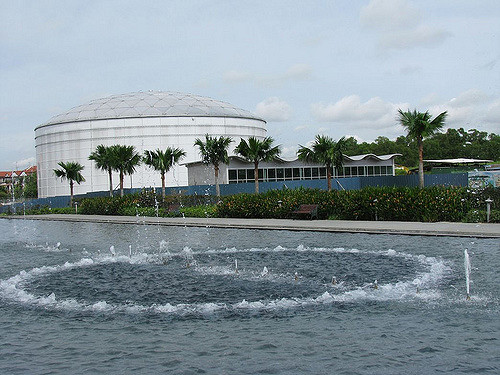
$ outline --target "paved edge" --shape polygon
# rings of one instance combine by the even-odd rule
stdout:
[[[333,220],[316,220],[312,221],[279,219],[205,218],[168,218],[121,216],[87,215],[54,214],[46,215],[4,216],[0,218],[8,219],[62,221],[125,224],[142,224],[166,226],[203,227],[247,229],[304,231],[379,234],[391,234],[421,236],[441,236],[487,238],[500,238],[500,224],[486,223],[452,223],[448,222],[430,223],[382,221],[355,221]]]

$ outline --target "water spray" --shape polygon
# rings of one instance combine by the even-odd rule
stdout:
[[[467,249],[465,249],[464,252],[464,264],[465,270],[466,290],[466,300],[470,300],[471,299],[470,294],[470,278],[471,266]]]

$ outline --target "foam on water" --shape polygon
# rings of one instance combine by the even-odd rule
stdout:
[[[284,252],[340,253],[369,254],[384,257],[400,257],[417,262],[424,267],[424,271],[417,274],[412,280],[382,284],[378,284],[378,289],[374,289],[372,284],[359,285],[347,289],[342,281],[335,285],[322,284],[316,295],[302,297],[265,299],[254,301],[241,300],[235,303],[204,303],[152,304],[148,306],[130,303],[111,303],[107,301],[87,302],[69,298],[58,298],[55,293],[44,295],[34,295],[25,288],[34,280],[55,273],[78,268],[83,268],[114,263],[145,264],[149,263],[162,264],[161,254],[136,253],[132,254],[126,251],[127,255],[120,254],[120,249],[113,250],[112,254],[99,255],[92,257],[86,257],[74,262],[67,262],[61,265],[36,267],[29,270],[22,270],[16,275],[0,281],[0,297],[13,302],[50,309],[73,311],[82,311],[104,313],[120,312],[131,313],[150,313],[186,315],[195,314],[210,314],[221,310],[235,312],[242,311],[270,311],[330,304],[341,302],[356,303],[366,301],[434,300],[442,297],[437,287],[442,279],[452,270],[443,260],[433,257],[403,253],[391,249],[383,251],[363,251],[356,249],[332,248],[310,248],[300,245],[295,248],[286,248],[279,246],[272,248],[260,248],[242,249],[230,248],[218,250],[195,251],[185,246],[180,252],[168,252],[168,257],[180,257],[192,263],[194,272],[204,275],[222,275],[250,281],[264,279],[271,282],[290,283],[297,282],[298,277],[293,277],[294,273],[286,274],[275,274],[266,267],[262,269],[252,269],[246,265],[236,273],[233,264],[205,266],[196,265],[195,257],[202,254],[227,254],[265,252],[269,253]],[[161,249],[166,250],[167,244],[160,244]]]

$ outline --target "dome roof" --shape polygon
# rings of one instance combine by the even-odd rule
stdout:
[[[248,118],[264,121],[250,112],[236,107],[230,104],[209,98],[195,95],[174,92],[148,91],[116,95],[94,100],[73,108],[66,112],[55,116],[41,126],[62,123],[92,120],[123,118],[148,117],[227,117]]]

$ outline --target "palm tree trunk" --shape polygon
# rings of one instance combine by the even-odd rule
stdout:
[[[70,207],[74,206],[73,205],[73,190],[74,192],[73,185],[73,180],[70,180]]]
[[[165,200],[165,173],[163,170],[161,173],[162,189],[162,199]]]
[[[259,192],[259,186],[258,169],[258,162],[254,162],[254,173],[255,189],[255,193],[258,194]]]
[[[419,168],[418,172],[419,176],[419,187],[423,189],[424,187],[424,179],[423,160],[423,142],[422,137],[419,137],[418,139],[419,159]]]
[[[218,177],[219,175],[219,169],[218,165],[215,165],[214,167],[215,181],[216,189],[216,193],[217,197],[220,197],[220,189]]]
[[[331,178],[332,180],[331,166],[327,164],[326,166],[327,172],[327,183],[328,191],[331,191]]]
[[[110,197],[114,196],[113,195],[113,191],[112,174],[112,169],[110,168],[108,168],[109,178]]]
[[[123,189],[124,181],[124,174],[123,170],[120,170],[120,196],[123,197],[124,193]]]

